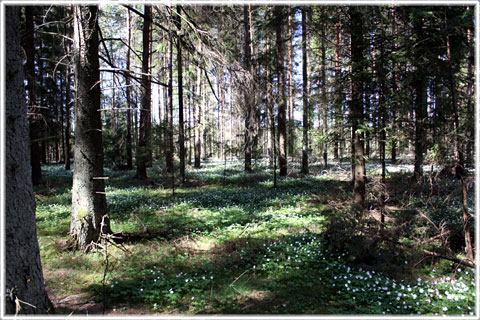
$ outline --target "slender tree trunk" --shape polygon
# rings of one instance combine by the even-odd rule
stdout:
[[[167,172],[172,173],[174,172],[174,157],[173,118],[173,43],[172,34],[170,36],[168,47],[168,89],[167,120],[167,129],[166,142],[167,146],[166,151],[166,164]]]
[[[363,117],[363,82],[362,77],[363,69],[363,52],[364,48],[362,12],[360,8],[356,7],[349,7],[351,22],[351,48],[352,70],[352,100],[351,104],[352,130],[354,153],[353,152],[354,168],[354,202],[364,208],[365,202],[365,174],[364,151],[364,146],[361,140],[361,133],[357,130],[362,127]]]
[[[466,96],[467,100],[466,107],[466,111],[469,115],[474,113],[474,103],[472,103],[474,96],[474,85],[475,79],[473,70],[474,52],[474,48],[472,44],[472,32],[471,28],[468,28],[467,33],[467,37],[468,53],[467,62]],[[474,161],[474,154],[473,149],[475,141],[475,122],[474,117],[470,117],[469,121],[467,121],[466,148],[466,165],[472,165]],[[470,7],[467,7],[467,10],[470,10]]]
[[[288,77],[289,84],[288,91],[288,151],[288,155],[293,158],[294,154],[294,139],[295,137],[294,132],[295,128],[294,117],[294,87],[295,87],[293,75],[293,59],[294,55],[293,50],[293,40],[294,34],[292,21],[293,17],[293,12],[288,15],[288,24],[289,44]]]
[[[135,178],[139,179],[147,179],[147,166],[152,153],[151,144],[151,78],[148,74],[150,73],[150,68],[149,64],[150,60],[150,43],[151,25],[152,9],[151,5],[145,5],[144,10],[145,20],[144,18],[143,32],[142,65],[141,96],[140,128],[139,135],[139,139],[137,149],[137,156],[136,158],[137,166]]]
[[[307,10],[304,6],[301,10],[302,20],[302,66],[303,82],[302,86],[303,90],[303,126],[302,165],[301,174],[309,174],[308,158],[309,140],[308,142],[309,120],[309,103],[308,96],[309,98],[308,81],[308,64],[309,66],[307,47],[308,40],[307,31],[307,17],[306,10]]]
[[[132,105],[131,100],[131,90],[130,75],[129,73],[131,61],[131,54],[130,50],[131,44],[131,34],[132,22],[130,10],[127,10],[127,40],[128,46],[127,50],[126,63],[125,84],[126,88],[126,100],[127,110],[126,114],[127,118],[127,130],[126,143],[127,165],[128,170],[133,170],[133,163],[132,140],[132,114],[131,109]]]
[[[446,37],[449,81],[451,102],[454,115],[454,140],[456,160],[455,170],[456,176],[461,179],[462,191],[462,204],[464,227],[465,250],[467,259],[473,262],[474,256],[469,221],[470,223],[470,215],[468,211],[468,192],[466,182],[466,174],[464,164],[463,146],[459,130],[460,130],[460,124],[458,108],[457,93],[457,89],[454,77],[455,70],[454,63],[452,56],[452,51],[456,50],[452,46],[449,33]],[[448,31],[448,21],[446,9],[445,10],[445,26]]]
[[[71,60],[72,59],[68,58],[68,64],[66,68],[66,80],[65,103],[65,156],[65,170],[70,170],[71,166],[71,146],[70,142],[71,136],[71,107],[73,104],[71,90],[71,72],[72,74],[71,65]],[[67,55],[71,55],[71,44],[69,41],[65,41],[65,51]],[[66,28],[66,34],[71,36],[73,32],[72,31],[71,22]],[[73,10],[69,7],[66,8],[67,15],[71,15]]]
[[[341,81],[340,82],[341,70],[340,66],[341,52],[342,26],[340,19],[337,24],[336,29],[337,33],[335,39],[335,96],[334,100],[335,108],[335,128],[334,139],[335,143],[334,150],[334,158],[338,160],[339,156],[339,152],[342,148],[340,139],[344,136],[339,133],[340,130],[343,130],[343,114],[342,110],[343,92]]]
[[[182,54],[182,35],[181,37],[182,28],[181,17],[180,19],[181,6],[177,4],[177,16],[176,20],[175,20],[178,32],[177,47],[177,65],[178,87],[179,111],[179,147],[180,169],[180,175],[182,183],[186,182],[185,181],[185,132],[183,102],[183,77]]]
[[[35,7],[31,6],[26,6],[25,9],[26,25],[24,47],[27,60],[25,68],[27,83],[29,113],[32,114],[30,121],[30,143],[32,178],[33,186],[38,185],[42,182],[41,159],[42,161],[41,155],[40,142],[36,141],[41,137],[42,118],[40,112],[40,108],[37,107],[37,98],[35,72],[35,52],[34,29],[34,13]]]
[[[286,119],[286,110],[285,87],[284,64],[284,40],[282,35],[283,23],[283,14],[284,6],[275,6],[274,13],[277,18],[275,29],[276,31],[276,44],[277,48],[276,67],[278,82],[278,91],[279,95],[278,108],[278,120],[279,142],[279,158],[280,176],[287,176],[287,142]]]
[[[245,125],[245,172],[252,172],[252,164],[251,164],[254,140],[255,111],[252,88],[253,79],[252,81],[253,74],[251,58],[252,54],[251,47],[251,40],[250,24],[251,26],[250,17],[250,5],[244,5],[244,20],[245,38],[244,53],[245,57],[244,62],[244,66],[247,73],[244,90],[244,98],[247,114],[246,112]]]
[[[74,161],[75,169],[73,174],[72,205],[70,233],[73,238],[74,246],[79,249],[87,250],[92,242],[98,242],[101,232],[110,233],[110,225],[108,217],[105,189],[103,165],[104,161],[102,135],[102,124],[100,110],[100,82],[98,44],[98,6],[74,6],[74,56],[76,95],[75,130],[75,140]]]
[[[325,38],[326,40],[326,19],[325,14],[326,13],[322,12],[322,39],[321,43],[322,43],[321,55],[322,59],[321,68],[321,80],[322,84],[321,89],[321,97],[322,113],[319,109],[319,114],[321,113],[323,114],[323,118],[322,135],[325,142],[322,143],[324,168],[327,169],[328,165],[328,144],[326,138],[328,134],[328,111],[327,88],[327,81],[326,72],[327,68],[326,51]]]
[[[3,283],[5,291],[3,312],[8,315],[15,315],[19,306],[18,314],[46,314],[49,307],[49,302],[45,287],[38,243],[35,216],[35,201],[30,173],[30,161],[28,134],[27,109],[25,104],[24,77],[22,62],[22,52],[20,44],[19,6],[5,6],[5,39],[8,44],[5,48],[5,103],[4,107],[5,125],[5,150],[4,159],[6,183],[4,187],[5,205],[4,245],[5,269],[5,282]]]
[[[415,136],[414,149],[415,155],[414,174],[414,178],[417,182],[422,180],[423,174],[423,167],[426,143],[426,136],[425,127],[427,119],[427,95],[426,91],[427,87],[427,81],[424,66],[420,64],[423,48],[418,48],[414,58],[418,61],[416,66],[415,73],[414,88],[415,86],[415,100],[414,104],[415,110]],[[418,36],[418,42],[423,41],[426,35],[423,29],[423,20],[417,18],[414,22],[414,26],[415,32]]]
[[[201,104],[202,98],[201,100],[202,95],[201,88],[201,71],[200,67],[197,67],[197,88],[196,97],[194,105],[194,111],[195,133],[194,156],[194,168],[200,168],[201,164],[201,151],[202,147],[201,138],[202,134],[201,119],[201,110],[202,106]]]

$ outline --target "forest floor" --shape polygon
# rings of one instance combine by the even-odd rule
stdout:
[[[412,185],[407,165],[390,165],[386,183],[380,183],[378,165],[368,165],[367,209],[361,211],[352,202],[348,162],[324,169],[321,165],[313,165],[309,176],[298,175],[299,168],[291,168],[292,175],[278,180],[278,188],[273,188],[272,171],[259,162],[254,173],[246,174],[240,161],[226,163],[211,161],[203,164],[202,169],[188,169],[186,185],[176,187],[173,197],[170,177],[154,166],[149,172],[151,179],[147,184],[133,179],[134,172],[105,170],[107,199],[115,242],[104,242],[102,247],[87,254],[66,249],[69,230],[72,174],[58,165],[44,166],[44,184],[34,189],[37,202],[37,225],[44,275],[49,294],[58,314],[278,314],[436,314],[473,315],[475,304],[475,274],[473,269],[445,259],[434,258],[425,254],[425,250],[434,251],[453,258],[464,259],[460,182],[447,175],[426,173],[424,185]],[[469,210],[474,213],[473,177],[470,177]],[[384,212],[386,218],[384,228],[379,225],[380,212]]]

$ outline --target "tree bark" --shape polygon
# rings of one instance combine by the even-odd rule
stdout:
[[[74,54],[76,97],[74,166],[72,194],[72,206],[70,232],[74,247],[86,250],[92,242],[98,242],[101,232],[107,233],[111,231],[108,216],[104,180],[100,178],[104,176],[104,161],[102,135],[102,124],[100,110],[100,82],[98,44],[98,6],[74,6]]]
[[[427,119],[427,81],[424,67],[420,62],[422,59],[422,53],[423,47],[419,46],[415,55],[416,64],[414,85],[415,91],[415,100],[414,104],[415,112],[415,128],[414,151],[415,155],[414,172],[414,180],[418,182],[423,178],[423,168],[426,140],[425,126]],[[417,18],[414,22],[414,29],[418,38],[417,42],[420,42],[424,40],[426,35],[423,29],[423,23],[422,18]]]
[[[461,179],[462,195],[462,206],[464,226],[463,224],[466,258],[473,262],[474,258],[473,248],[470,229],[470,215],[468,211],[468,192],[466,182],[466,175],[462,142],[459,130],[460,130],[460,125],[457,96],[457,89],[454,76],[455,71],[458,67],[459,62],[453,61],[452,52],[456,48],[452,48],[452,44],[450,40],[450,36],[447,32],[446,37],[447,52],[448,66],[448,70],[451,102],[454,115],[454,141],[456,161],[455,170],[456,176]],[[448,26],[447,9],[445,9],[445,27],[448,31]]]
[[[151,77],[149,76],[150,54],[150,46],[151,24],[152,9],[151,5],[144,5],[145,14],[143,29],[142,68],[141,93],[141,103],[140,124],[139,137],[137,149],[137,168],[135,177],[138,179],[147,179],[147,166],[152,153],[151,144]]]
[[[201,71],[200,67],[197,67],[197,72],[196,97],[194,103],[194,124],[195,122],[194,129],[195,136],[194,151],[194,168],[200,168],[201,164],[201,151],[202,147],[201,138],[202,134],[201,121],[201,107],[202,109],[201,100]]]
[[[25,68],[27,83],[29,113],[32,114],[30,121],[30,146],[31,158],[30,156],[32,175],[32,181],[33,185],[39,185],[42,181],[42,177],[41,164],[42,160],[41,155],[40,142],[36,141],[41,138],[42,124],[41,109],[37,107],[37,98],[35,72],[35,50],[34,27],[34,13],[35,7],[31,6],[26,6],[25,9],[26,24],[24,47],[26,58],[26,64]]]
[[[130,50],[131,44],[131,32],[132,22],[130,10],[127,10],[127,42],[128,46],[127,50],[126,63],[125,84],[126,88],[126,100],[127,110],[126,114],[127,118],[127,130],[126,143],[127,165],[127,169],[132,170],[133,168],[132,138],[132,125],[131,98],[130,77],[129,73],[131,61],[131,54]]]
[[[183,86],[182,53],[182,27],[180,15],[181,7],[180,5],[177,5],[177,16],[175,20],[178,32],[177,45],[177,65],[178,87],[179,111],[179,147],[180,169],[180,177],[183,184],[185,181],[185,132],[183,102]]]
[[[244,57],[244,65],[247,75],[245,80],[244,93],[244,99],[246,108],[245,129],[245,172],[252,172],[252,164],[251,164],[255,132],[255,110],[253,98],[254,96],[252,90],[252,83],[253,71],[251,59],[252,55],[251,46],[251,32],[250,27],[251,23],[250,18],[250,5],[244,5],[244,28],[245,32]]]
[[[307,35],[307,17],[306,10],[307,10],[304,6],[301,10],[302,22],[302,69],[303,81],[302,85],[303,93],[303,128],[302,151],[302,165],[301,174],[309,174],[308,158],[309,140],[308,141],[309,121],[309,102],[308,95],[309,97],[308,82],[308,67],[309,63],[308,59],[307,42],[308,42]]]
[[[288,58],[288,80],[289,84],[288,91],[288,155],[293,158],[294,154],[294,137],[295,126],[294,117],[294,89],[295,85],[293,75],[293,59],[294,55],[293,50],[293,39],[294,35],[292,19],[293,19],[293,12],[288,15],[288,24],[289,44],[288,51],[289,49]]]
[[[6,295],[4,312],[9,315],[20,314],[47,314],[49,306],[49,301],[45,288],[37,236],[35,216],[35,200],[32,187],[28,133],[27,109],[25,102],[24,75],[21,57],[19,14],[19,6],[5,6],[5,39],[7,44],[5,48],[5,107],[4,111],[5,121],[5,173],[6,183],[4,187],[5,194],[5,247],[5,281],[4,285]]]
[[[286,119],[286,110],[285,87],[284,62],[284,40],[282,35],[283,23],[284,7],[276,5],[274,11],[276,22],[275,28],[276,32],[276,46],[277,50],[276,63],[276,69],[278,81],[278,93],[279,97],[278,104],[278,124],[279,146],[279,158],[280,176],[287,176],[287,142]]]
[[[362,207],[365,205],[365,174],[364,151],[364,145],[361,139],[361,134],[359,130],[363,123],[363,83],[362,74],[364,69],[363,64],[363,52],[364,48],[363,33],[363,25],[361,8],[351,7],[349,9],[351,21],[351,48],[352,70],[352,93],[351,102],[352,132],[354,152],[352,155],[354,167],[353,169],[354,177],[354,202]]]

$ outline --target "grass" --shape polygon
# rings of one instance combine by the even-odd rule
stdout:
[[[71,174],[57,165],[44,168],[45,185],[35,189],[37,204],[37,224],[42,260],[47,287],[58,297],[81,293],[90,298],[105,302],[110,310],[140,309],[147,313],[220,314],[403,314],[415,315],[458,314],[473,315],[475,302],[475,273],[445,261],[422,260],[412,253],[397,248],[395,253],[388,244],[371,241],[355,228],[366,221],[364,217],[356,218],[356,208],[351,205],[349,184],[332,171],[315,176],[282,178],[274,190],[268,169],[259,166],[256,173],[244,174],[240,163],[230,162],[225,169],[223,164],[212,162],[197,170],[188,170],[189,185],[176,189],[176,196],[172,198],[168,178],[155,171],[148,172],[157,185],[151,186],[134,185],[131,179],[133,172],[107,171],[107,198],[113,230],[128,235],[122,251],[121,246],[108,246],[109,269],[103,282],[106,258],[101,252],[86,254],[64,250],[62,245],[68,238],[71,191]],[[425,195],[419,191],[409,209],[424,210],[435,221],[457,228],[459,203],[445,199],[445,194],[440,192],[437,197],[427,197],[437,206],[426,205]],[[415,223],[409,231],[415,234],[428,228],[421,219],[414,219]],[[401,179],[398,175],[390,178],[395,188]],[[398,207],[404,199],[398,196],[391,202]],[[392,213],[392,219],[402,215],[403,208]],[[363,255],[357,247],[374,248]]]

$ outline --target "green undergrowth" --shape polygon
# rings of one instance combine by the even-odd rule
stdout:
[[[45,184],[35,189],[37,204],[37,227],[46,284],[59,297],[81,293],[94,300],[106,303],[108,309],[124,310],[138,305],[147,313],[224,314],[406,314],[410,315],[473,314],[475,303],[475,275],[472,270],[444,261],[417,262],[414,255],[402,251],[396,252],[384,243],[368,242],[362,232],[348,234],[356,208],[351,204],[350,183],[339,178],[333,171],[316,176],[281,178],[274,189],[270,173],[260,162],[253,174],[244,174],[241,162],[209,162],[201,169],[188,169],[186,186],[176,188],[174,197],[168,187],[171,178],[153,170],[148,173],[154,183],[146,185],[132,179],[134,171],[105,171],[110,178],[106,183],[107,199],[113,231],[123,235],[122,244],[108,245],[108,256],[102,251],[87,254],[65,250],[65,243],[68,238],[72,175],[58,166],[44,167]],[[452,210],[426,210],[420,193],[412,206],[422,209],[433,219],[456,225],[459,203],[444,201]],[[362,254],[354,245],[372,245],[371,259],[360,259]],[[427,227],[419,221],[414,233]],[[392,213],[392,217],[402,214],[403,207]],[[107,256],[109,269],[104,274]],[[342,241],[341,245],[331,245],[337,241]]]

